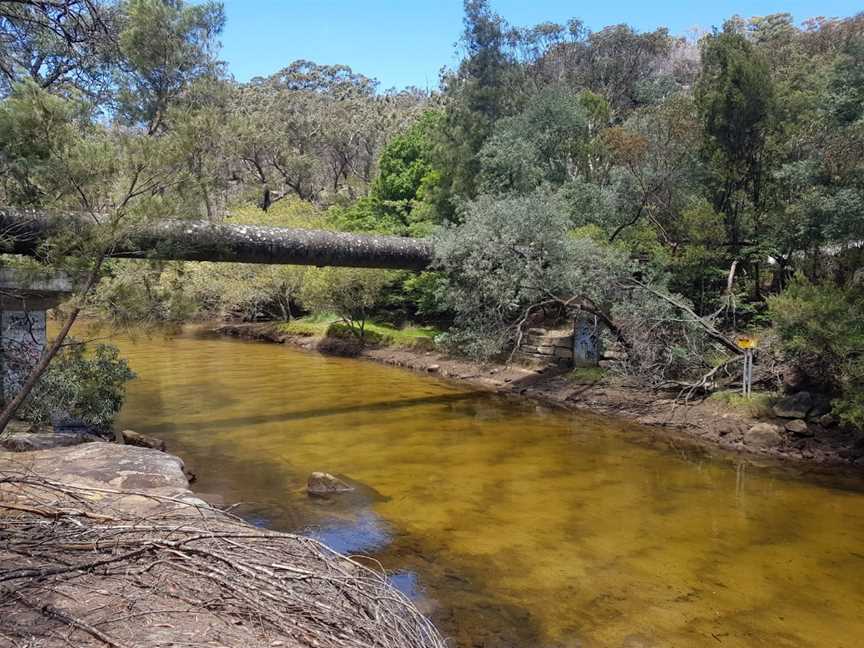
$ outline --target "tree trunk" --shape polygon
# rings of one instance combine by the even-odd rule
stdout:
[[[403,237],[359,234],[318,230],[307,230],[228,224],[216,224],[198,220],[164,220],[131,230],[111,253],[110,257],[174,260],[355,267],[415,270],[425,270],[433,260],[432,246],[428,241]],[[36,256],[41,242],[55,234],[66,232],[86,238],[93,224],[76,213],[44,213],[0,207],[0,232],[10,244],[3,252]]]

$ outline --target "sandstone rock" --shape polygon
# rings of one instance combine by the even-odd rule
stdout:
[[[90,434],[82,433],[22,432],[4,435],[0,440],[0,448],[12,452],[27,452],[74,446],[84,443],[103,441],[102,439]]]
[[[785,425],[785,430],[798,436],[813,436],[813,432],[809,428],[805,420],[797,419],[789,421]]]
[[[779,446],[782,442],[781,429],[779,426],[769,423],[758,423],[751,427],[744,438],[745,444],[751,447],[764,449]]]
[[[121,435],[125,444],[153,449],[165,452],[167,448],[166,444],[163,440],[136,432],[132,430],[122,430]]]
[[[833,427],[839,423],[839,419],[833,415],[829,413],[830,414],[825,414],[819,417],[818,420],[819,425],[826,427]]]
[[[772,407],[775,416],[782,418],[795,419],[805,419],[813,406],[813,399],[811,394],[806,391],[802,391],[780,400]]]
[[[817,420],[824,415],[831,413],[831,400],[823,395],[813,395],[813,406],[808,414],[808,420]]]
[[[316,496],[324,496],[328,495],[348,492],[352,492],[355,488],[338,478],[328,473],[322,472],[313,472],[309,477],[307,481],[307,493]]]
[[[722,437],[729,437],[738,438],[742,437],[745,430],[741,423],[732,420],[724,419],[719,419],[715,425],[715,429],[718,435]]]
[[[195,504],[204,504],[189,491],[182,460],[169,454],[138,447],[102,442],[94,442],[71,447],[58,448],[7,456],[19,466],[24,463],[35,473],[54,481],[72,483],[85,487],[94,487],[113,490],[142,492],[172,498]],[[196,513],[193,509],[162,499],[140,496],[118,496],[113,505],[122,510],[141,515],[166,507]],[[4,462],[8,461],[0,452],[0,472],[4,467]],[[102,493],[100,500],[114,499],[110,494]]]
[[[427,371],[431,373],[436,373],[440,371],[440,365],[436,364],[432,364],[427,367]]]

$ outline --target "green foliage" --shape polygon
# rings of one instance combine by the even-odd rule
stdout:
[[[83,93],[94,100],[104,100],[110,88],[110,67],[116,52],[114,47],[122,16],[113,3],[88,1],[84,2],[69,1],[65,2],[0,2],[0,59],[3,63],[0,78],[0,96],[7,95],[15,84],[30,80],[41,88],[67,94]]]
[[[19,411],[19,416],[25,420],[41,424],[50,423],[52,415],[61,412],[67,413],[100,431],[108,431],[124,400],[126,383],[135,377],[125,360],[119,358],[117,348],[100,343],[85,351],[84,345],[70,340],[67,347],[55,357],[47,372],[42,377]]]
[[[389,280],[389,273],[377,270],[346,268],[323,268],[309,277],[302,287],[301,298],[305,306],[315,312],[335,312],[358,339],[363,340],[367,321],[380,298],[383,290]]]
[[[142,124],[150,134],[165,128],[164,119],[171,104],[190,83],[215,72],[216,66],[213,49],[215,37],[222,31],[225,19],[222,4],[215,2],[193,4],[178,0],[125,0],[122,6],[125,26],[119,35],[119,49],[126,62],[118,72],[118,111],[129,124]]]
[[[428,349],[434,348],[434,339],[442,332],[434,327],[405,326],[399,328],[376,322],[367,322],[364,328],[364,342],[386,346]],[[356,338],[356,331],[332,313],[319,313],[280,325],[280,330],[285,333],[305,337],[319,337]]]
[[[107,158],[111,153],[107,139],[91,122],[91,114],[86,103],[49,94],[30,80],[14,87],[10,96],[0,104],[0,147],[4,152],[0,164],[4,173],[2,183],[6,201],[14,204],[30,206],[46,206],[55,196],[73,192],[76,186],[88,187],[106,177],[112,166]]]
[[[447,228],[436,239],[437,264],[449,277],[444,298],[456,315],[456,324],[448,339],[470,355],[481,358],[491,357],[505,349],[515,335],[514,325],[531,305],[549,299],[568,299],[574,295],[601,305],[613,299],[619,279],[627,275],[629,264],[623,256],[588,239],[575,239],[567,235],[570,225],[568,211],[559,196],[539,192],[528,196],[499,198],[484,195],[465,207],[461,225]]]
[[[329,210],[328,218],[338,229],[352,231],[375,231],[385,233],[418,236],[428,235],[432,230],[436,216],[427,201],[438,186],[440,175],[432,166],[432,150],[434,133],[440,126],[443,116],[440,112],[430,111],[423,114],[418,121],[405,132],[394,136],[382,150],[378,163],[378,173],[367,196],[362,197],[348,207],[334,206]]]
[[[720,154],[727,165],[752,164],[765,135],[764,129],[772,109],[772,84],[767,63],[762,56],[742,34],[727,30],[707,37],[703,49],[703,71],[695,91],[695,97],[703,122],[708,146]]]
[[[828,284],[814,284],[799,275],[782,294],[769,298],[770,313],[786,359],[800,369],[814,381],[833,390],[838,396],[835,403],[838,414],[847,421],[859,427],[864,427],[864,334],[864,292],[859,284],[841,288]]]
[[[711,395],[712,399],[724,404],[732,409],[739,411],[750,417],[761,418],[768,418],[773,416],[772,404],[776,398],[774,394],[763,392],[757,392],[746,398],[738,391],[732,391],[727,390],[717,392]]]
[[[496,123],[492,134],[479,153],[480,171],[478,178],[479,190],[485,193],[529,193],[544,183],[561,186],[573,173],[577,173],[590,144],[589,116],[582,97],[565,90],[553,88],[532,97],[526,109],[517,116],[500,119]]]

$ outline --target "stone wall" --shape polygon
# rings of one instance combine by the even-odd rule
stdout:
[[[541,328],[533,328],[528,330],[524,337],[521,345],[513,360],[522,365],[537,367],[544,366],[559,366],[563,368],[571,367],[573,363],[573,337],[572,330],[549,330]]]
[[[550,367],[571,368],[575,366],[598,366],[607,370],[616,362],[626,358],[626,352],[617,342],[601,341],[601,336],[591,330],[590,339],[582,323],[575,328],[581,335],[581,344],[575,346],[576,354],[574,358],[574,332],[570,329],[562,329],[548,330],[544,328],[532,328],[526,332],[519,350],[514,355],[514,363],[530,367]]]

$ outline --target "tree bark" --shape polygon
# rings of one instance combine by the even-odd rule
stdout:
[[[291,229],[248,225],[216,224],[198,220],[165,220],[133,229],[115,247],[111,257],[149,259],[333,266],[417,270],[427,269],[433,259],[432,246],[428,241],[403,237],[359,234],[318,230]],[[0,234],[8,244],[4,252],[34,256],[38,254],[40,243],[55,234],[69,232],[85,238],[93,224],[76,213],[47,213],[6,208],[0,208]]]

